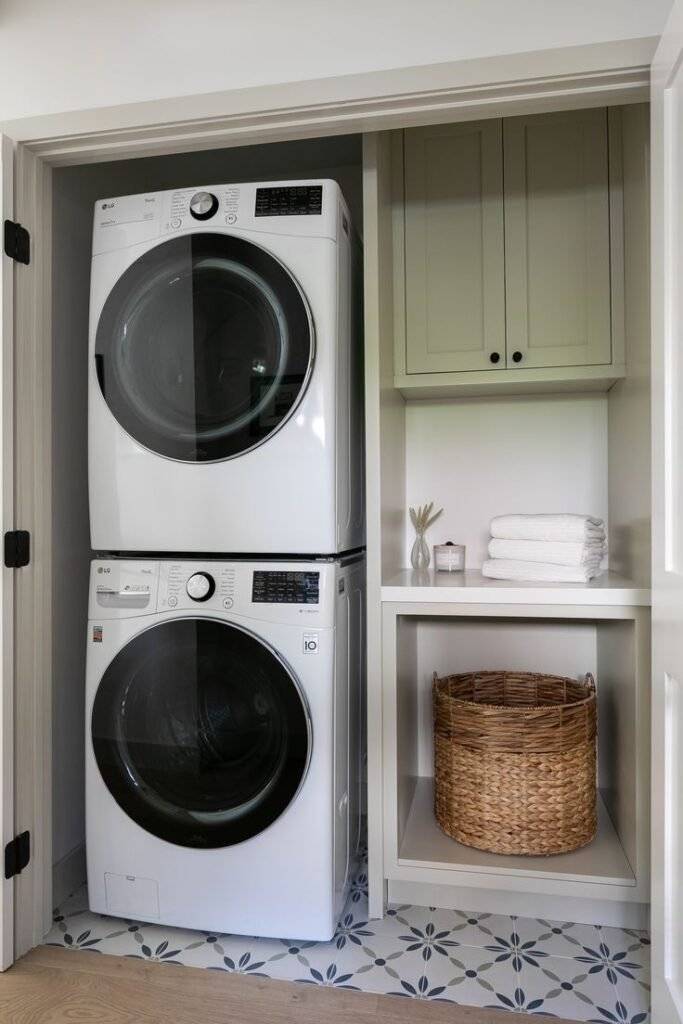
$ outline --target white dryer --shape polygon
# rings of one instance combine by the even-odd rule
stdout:
[[[97,560],[92,563],[87,648],[86,736],[86,834],[90,909],[103,914],[213,931],[316,940],[330,940],[342,909],[359,832],[361,800],[361,734],[365,568],[363,560],[331,562],[222,562]]]
[[[92,255],[89,355],[89,486],[92,547],[97,551],[333,554],[358,548],[364,545],[362,359],[360,325],[360,261],[347,206],[334,180],[205,186],[101,200],[95,204]]]

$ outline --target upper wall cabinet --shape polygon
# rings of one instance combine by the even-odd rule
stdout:
[[[396,318],[396,384],[407,394],[471,393],[572,388],[608,388],[623,372],[623,255],[621,217],[620,114],[603,108],[413,129],[397,134],[396,146],[403,149],[403,178],[396,182],[394,248]]]

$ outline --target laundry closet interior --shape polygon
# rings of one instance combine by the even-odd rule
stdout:
[[[84,678],[91,550],[88,515],[87,403],[88,319],[93,203],[104,197],[233,182],[336,179],[363,245],[367,597],[367,776],[366,813],[370,917],[380,917],[390,902],[639,928],[647,928],[649,824],[649,612],[650,534],[648,106],[636,104],[533,114],[104,162],[53,169],[52,276],[52,815],[53,907],[84,882]],[[501,668],[579,677],[591,672],[597,679],[599,820],[597,839],[582,849],[553,858],[508,857],[465,848],[439,830],[433,812],[432,675]],[[492,518],[503,513],[590,513],[607,524],[609,570],[587,585],[508,582],[481,577]],[[429,545],[451,541],[467,547],[465,575],[410,569],[413,534],[407,508],[431,501],[444,512],[427,534]]]

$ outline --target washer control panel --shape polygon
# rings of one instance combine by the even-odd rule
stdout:
[[[289,571],[255,570],[253,574],[252,595],[252,602],[256,604],[262,603],[277,604],[318,604],[320,593],[320,573],[312,571]]]
[[[343,593],[344,583],[337,563],[239,559],[229,561],[186,557],[185,559],[163,560],[94,559],[91,569],[89,616],[99,627],[99,620],[169,614],[197,616],[209,615],[283,625],[317,629],[334,626],[339,595]]]

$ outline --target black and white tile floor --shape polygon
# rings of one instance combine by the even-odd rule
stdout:
[[[197,967],[424,999],[514,1010],[604,1024],[646,1024],[649,1020],[649,938],[644,932],[506,916],[410,906],[392,906],[383,920],[367,920],[367,877],[363,869],[356,875],[337,933],[330,942],[305,942],[211,934],[100,916],[87,910],[87,890],[82,888],[57,909],[45,944]]]

